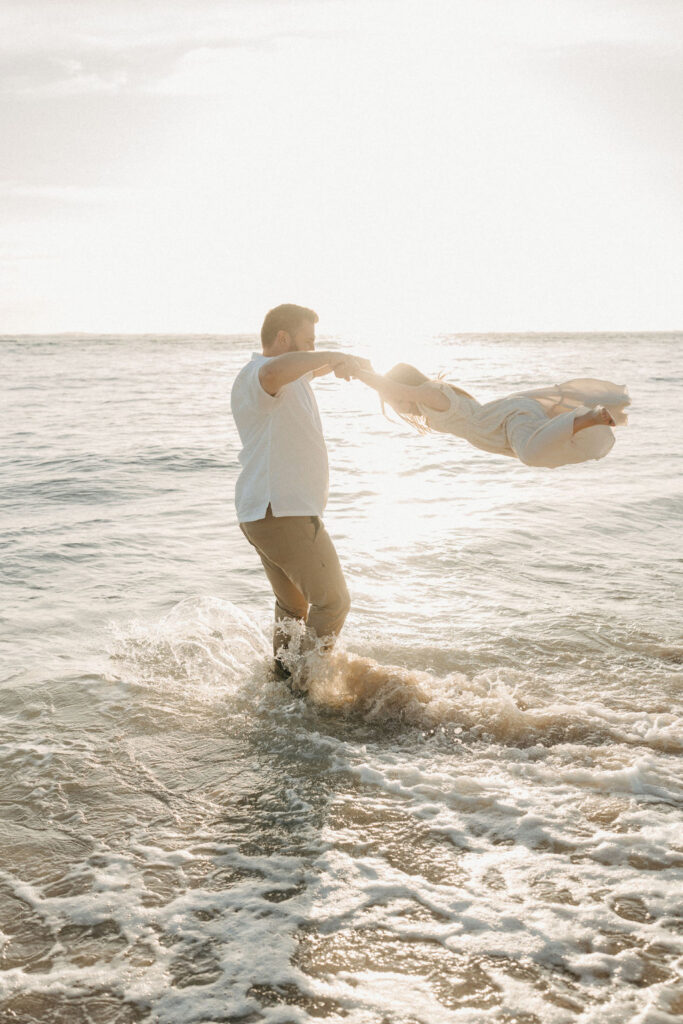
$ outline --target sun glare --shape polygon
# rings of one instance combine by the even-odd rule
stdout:
[[[158,41],[141,13],[139,46],[120,69],[94,49],[85,74],[81,56],[53,71],[62,80],[45,80],[41,55],[48,27],[40,27],[32,49],[24,35],[26,76],[7,85],[30,110],[37,132],[59,142],[48,163],[20,136],[5,148],[14,155],[0,194],[10,213],[0,244],[12,293],[4,308],[9,329],[194,332],[255,332],[265,309],[281,301],[299,301],[322,310],[321,329],[358,335],[379,356],[403,353],[405,341],[437,331],[670,328],[681,314],[676,258],[680,247],[679,182],[672,173],[681,153],[666,122],[679,123],[667,63],[654,73],[663,40],[655,19],[558,0],[542,10],[534,3],[467,2],[401,2],[233,5],[161,59]],[[600,54],[609,39],[626,60],[641,35],[652,49],[646,88],[633,104],[617,104],[618,77],[606,84]],[[179,35],[182,3],[168,12]],[[627,63],[613,68],[631,89]],[[133,23],[124,18],[117,28],[129,39]],[[96,37],[96,8],[87,24]],[[649,259],[636,258],[645,243]]]

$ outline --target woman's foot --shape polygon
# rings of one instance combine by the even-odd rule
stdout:
[[[574,418],[573,432],[574,434],[589,427],[601,425],[611,426],[615,426],[615,421],[607,408],[601,406],[597,406],[584,413]]]

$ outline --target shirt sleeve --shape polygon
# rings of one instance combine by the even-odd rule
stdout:
[[[255,364],[248,376],[245,391],[245,396],[248,403],[253,407],[265,412],[269,412],[275,408],[281,395],[282,390],[281,388],[275,396],[271,395],[266,391],[261,383],[259,375],[260,364]]]

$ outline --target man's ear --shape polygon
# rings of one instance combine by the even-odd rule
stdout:
[[[282,354],[288,352],[290,348],[291,340],[288,332],[284,330],[279,330],[275,338],[273,348],[276,350],[277,354]]]

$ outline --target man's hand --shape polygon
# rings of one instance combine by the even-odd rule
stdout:
[[[370,360],[364,358],[352,356],[347,356],[335,366],[334,372],[336,377],[349,381],[363,371],[372,371],[372,365]]]

